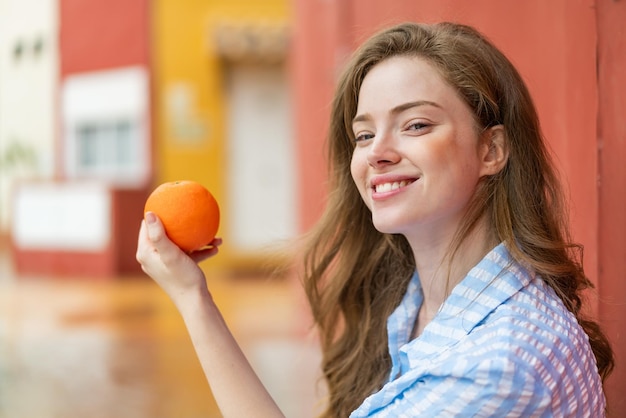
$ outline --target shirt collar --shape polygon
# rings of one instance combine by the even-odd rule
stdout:
[[[402,302],[387,320],[389,349],[392,359],[392,367],[390,379],[405,371],[407,359],[401,353],[407,350],[409,344],[412,352],[417,351],[426,355],[441,352],[442,348],[451,346],[458,341],[484,320],[491,312],[524,287],[535,277],[514,260],[505,245],[501,243],[489,252],[476,266],[471,269],[463,280],[454,287],[449,297],[445,300],[437,314],[418,338],[409,341],[418,312],[423,300],[421,285],[417,273],[412,277]]]

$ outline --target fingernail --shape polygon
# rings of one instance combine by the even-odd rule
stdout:
[[[154,224],[156,221],[156,217],[154,213],[152,212],[146,212],[145,217],[146,223],[149,224]]]

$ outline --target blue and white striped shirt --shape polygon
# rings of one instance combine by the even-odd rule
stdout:
[[[422,293],[419,278],[415,274],[401,303],[388,319],[387,323],[392,369],[388,381],[380,391],[368,397],[360,407],[351,414],[351,418],[374,417],[604,417],[605,401],[602,385],[587,335],[551,288],[538,276],[514,261],[504,244],[500,244],[482,259],[453,290],[436,315],[418,338],[410,340],[410,335],[422,301]]]

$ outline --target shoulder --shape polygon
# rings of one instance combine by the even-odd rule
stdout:
[[[472,332],[477,337],[489,336],[515,352],[523,351],[526,355],[542,359],[549,357],[550,363],[566,362],[575,368],[593,359],[593,355],[588,337],[573,314],[567,309],[561,300],[549,286],[540,277],[535,277],[529,284],[499,306],[478,325]]]
[[[582,410],[590,416],[600,416],[605,404],[602,386],[595,360],[587,336],[576,320],[550,288],[539,278],[534,278],[524,289],[496,308],[482,323],[478,324],[456,348],[467,358],[473,358],[476,367],[473,371],[476,379],[488,379],[513,388],[515,393],[519,390],[522,396],[532,397],[534,402],[547,403],[551,411],[577,415]]]

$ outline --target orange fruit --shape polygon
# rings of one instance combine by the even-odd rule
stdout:
[[[220,219],[220,213],[218,203],[210,192],[202,185],[193,181],[179,181],[167,182],[160,185],[151,193],[145,203],[144,214],[149,211],[155,213],[163,223],[167,237],[186,252],[195,251],[209,244],[214,238],[218,230]]]

